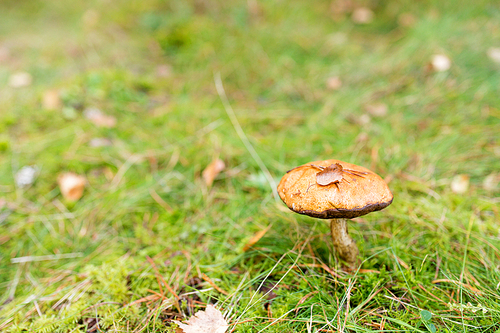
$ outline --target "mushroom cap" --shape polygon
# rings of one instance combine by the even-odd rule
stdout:
[[[374,211],[383,209],[392,203],[393,196],[384,180],[379,176],[366,168],[338,160],[332,159],[308,163],[290,170],[283,177],[278,186],[278,192],[282,200],[292,211],[318,218],[352,218],[364,215]],[[337,177],[332,175],[333,182],[328,185],[322,186],[317,183],[316,175],[322,171],[319,167],[326,168],[337,163],[342,166],[342,180],[336,181]],[[348,172],[353,171],[356,175]]]

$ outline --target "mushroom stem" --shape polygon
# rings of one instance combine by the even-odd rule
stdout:
[[[353,239],[348,235],[347,219],[343,218],[339,218],[335,219],[331,219],[331,231],[333,242],[334,247],[338,254],[341,259],[346,262],[347,269],[351,270],[355,269],[358,262],[359,251],[357,246]]]

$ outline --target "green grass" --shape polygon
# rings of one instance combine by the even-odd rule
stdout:
[[[449,1],[358,1],[375,12],[373,23],[356,26],[347,14],[332,15],[331,1],[257,1],[258,10],[252,9],[252,1],[93,1],[68,4],[63,1],[6,1],[0,3],[0,44],[10,55],[0,63],[0,332],[175,332],[171,319],[182,320],[211,302],[227,313],[236,332],[358,332],[383,331],[496,332],[500,330],[500,247],[499,188],[488,192],[481,186],[485,177],[500,170],[500,66],[485,55],[489,47],[500,47],[500,9],[496,1],[476,1],[468,4]],[[276,181],[292,167],[315,160],[334,158],[366,166],[387,179],[396,199],[386,210],[353,220],[349,229],[364,259],[360,272],[344,273],[334,253],[326,222],[290,213],[275,198],[261,168],[240,139],[223,106],[213,79],[219,72],[229,100],[246,136]],[[82,199],[75,203],[64,201],[57,186],[58,173],[70,171],[85,175],[89,182]],[[97,128],[81,114],[86,107],[96,107],[118,119],[116,128]],[[24,165],[37,165],[40,171],[34,184],[25,190],[15,187],[14,174]],[[389,113],[362,126],[354,120],[374,101],[388,104]],[[208,189],[201,177],[202,170],[218,155],[228,166]],[[59,89],[66,110],[44,110],[40,103],[45,90]],[[437,74],[426,69],[432,54],[447,54],[452,60],[451,70]],[[32,86],[16,89],[7,86],[10,74],[25,70],[33,76]],[[470,187],[466,194],[454,194],[449,187],[453,176],[460,174],[470,175]],[[75,254],[74,258],[12,264],[12,257]],[[249,251],[242,251],[250,238],[269,225],[273,226]],[[339,75],[344,85],[337,91],[327,90],[326,79]],[[114,144],[108,147],[89,147],[91,138],[108,137]],[[410,27],[397,23],[402,13],[412,13],[416,22]],[[157,76],[157,66],[171,65],[171,76]],[[153,189],[172,209],[164,209],[151,195]],[[165,284],[180,298],[179,303]]]

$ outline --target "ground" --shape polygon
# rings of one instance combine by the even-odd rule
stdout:
[[[0,244],[0,330],[7,332],[176,332],[171,319],[183,320],[211,302],[225,314],[234,332],[356,332],[383,331],[496,332],[500,330],[500,223],[498,173],[500,169],[500,66],[491,50],[500,47],[500,9],[497,1],[297,1],[132,0],[71,2],[51,0],[5,1],[0,4]],[[395,199],[387,209],[350,221],[350,232],[359,246],[363,261],[359,271],[345,272],[333,250],[327,221],[292,214],[272,192],[285,171],[310,161],[333,158],[366,166],[386,179]],[[74,202],[62,197],[56,180],[64,171],[85,176],[87,184],[80,200]],[[36,178],[30,186],[16,186],[15,175],[23,166],[36,166]],[[209,187],[201,173],[217,157],[226,164]],[[115,124],[100,127],[87,118],[92,107],[117,120]],[[431,64],[434,55],[444,55],[450,62],[442,72]],[[17,86],[12,77],[23,71],[30,79]],[[56,97],[47,102],[52,90]]]

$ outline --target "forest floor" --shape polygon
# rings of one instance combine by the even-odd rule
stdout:
[[[500,332],[500,9],[497,1],[475,1],[463,6],[453,1],[292,1],[137,0],[72,2],[51,0],[3,1],[0,7],[0,332],[178,332],[174,320],[184,321],[210,302],[225,315],[231,332],[436,332]],[[346,273],[334,252],[327,221],[292,214],[275,194],[276,184],[287,170],[307,162],[333,158],[365,166],[384,177],[395,197],[388,209],[351,220],[349,231],[358,244],[363,260],[359,270]],[[62,196],[57,179],[67,171],[86,177],[83,196],[76,202]],[[30,167],[35,177],[18,178],[23,167]],[[205,168],[213,161],[219,161],[219,170]]]

